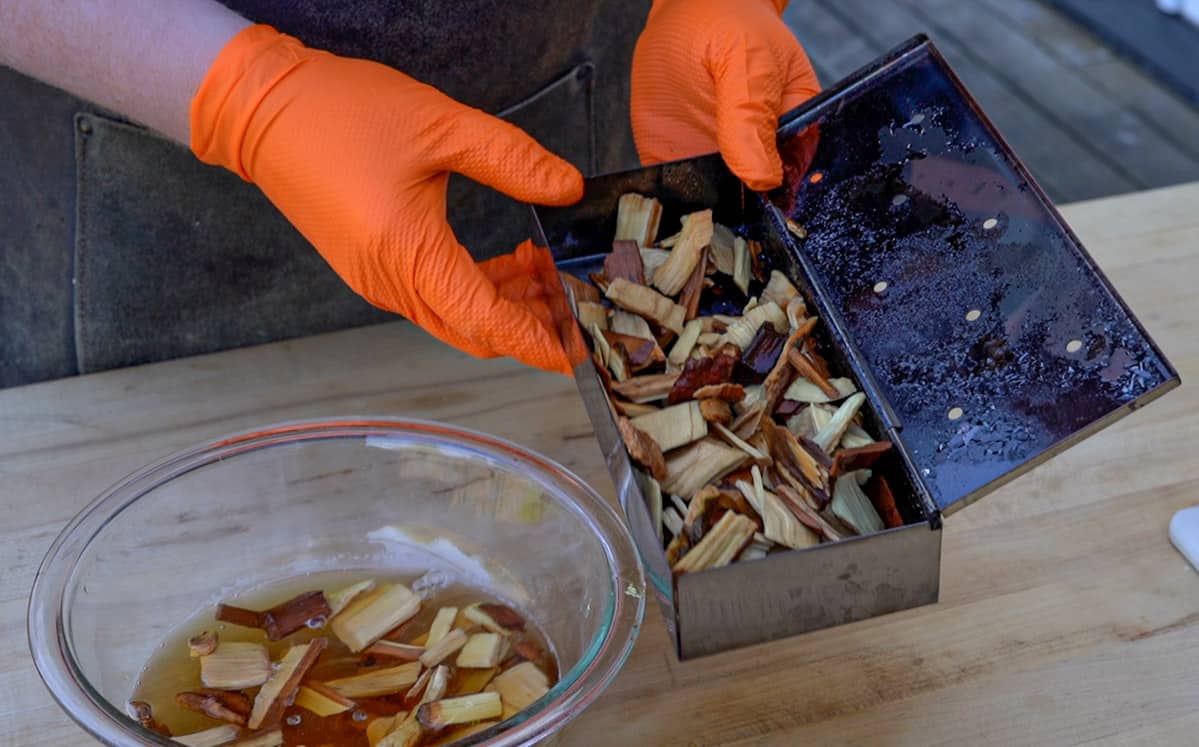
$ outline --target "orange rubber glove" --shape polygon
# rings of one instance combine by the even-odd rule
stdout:
[[[637,149],[644,165],[720,151],[730,169],[752,189],[763,191],[779,186],[784,176],[775,141],[779,116],[820,91],[818,79],[802,47],[781,19],[788,0],[654,0],[646,25],[635,47],[631,84],[632,127]]]
[[[438,338],[476,357],[509,355],[533,366],[569,374],[570,368],[547,297],[561,291],[556,274],[535,271],[549,260],[548,253],[526,241],[515,253],[477,264],[457,241],[445,217],[448,172],[458,172],[520,200],[555,205],[571,204],[582,196],[582,177],[574,167],[548,152],[518,128],[465,105],[387,66],[310,49],[295,39],[262,25],[246,28],[231,39],[212,65],[191,104],[191,149],[202,161],[223,166],[258,185],[352,289],[376,306],[402,314]]]

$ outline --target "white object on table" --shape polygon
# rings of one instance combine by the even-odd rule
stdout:
[[[1199,505],[1177,511],[1172,518],[1169,527],[1169,536],[1173,544],[1194,567],[1199,571]]]

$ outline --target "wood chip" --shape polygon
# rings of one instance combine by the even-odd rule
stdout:
[[[334,634],[354,652],[360,652],[391,630],[416,615],[420,608],[420,598],[403,584],[397,584],[390,586],[383,586],[357,598],[340,614],[333,618],[331,628]]]
[[[294,704],[322,717],[326,717],[346,712],[356,707],[356,703],[320,682],[312,680],[306,680],[301,685],[296,695]]]
[[[565,289],[575,300],[576,304],[586,301],[598,304],[601,300],[601,294],[593,285],[568,273],[559,271],[559,276]]]
[[[838,445],[848,425],[856,415],[865,402],[865,395],[859,392],[852,395],[844,401],[829,421],[811,440],[826,453],[832,452],[834,446]]]
[[[672,568],[674,573],[679,574],[719,567],[731,563],[751,540],[756,530],[754,522],[745,516],[727,511],[698,544],[691,548]]]
[[[654,479],[661,480],[666,479],[668,473],[662,449],[658,443],[650,436],[640,429],[628,417],[621,417],[617,419],[618,429],[633,461],[646,469]]]
[[[802,377],[798,377],[787,387],[783,395],[785,398],[806,403],[826,403],[840,400],[857,392],[856,385],[849,378],[831,378],[827,381],[837,390],[839,396],[831,398],[814,383]]]
[[[515,711],[524,710],[542,697],[548,692],[550,683],[545,673],[532,662],[527,661],[519,664],[496,677],[488,686],[487,690],[498,693],[505,705]]]
[[[368,656],[406,661],[417,661],[427,648],[422,646],[401,643],[385,640],[379,640],[367,647],[362,653]]]
[[[267,649],[263,645],[249,642],[224,642],[211,654],[199,657],[201,676],[204,687],[225,690],[238,690],[261,685],[269,679],[272,669]]]
[[[655,441],[662,451],[666,452],[701,439],[708,434],[707,423],[703,418],[697,402],[690,401],[665,408],[657,412],[637,417],[631,420],[631,424]]]
[[[799,375],[814,383],[830,400],[837,399],[840,391],[825,378],[821,374],[810,360],[797,349],[792,347],[787,350],[788,359]]]
[[[679,293],[691,277],[695,268],[699,263],[704,249],[710,244],[713,232],[712,215],[711,210],[702,210],[688,216],[678,241],[671,250],[670,257],[654,272],[653,285],[667,296],[673,296]]]
[[[217,633],[208,631],[205,631],[200,634],[189,639],[188,644],[190,657],[195,658],[213,653],[217,648],[219,641]]]
[[[198,691],[179,692],[175,697],[176,703],[182,708],[203,714],[211,718],[240,726],[245,726],[252,709],[252,700],[242,692],[205,689]]]
[[[344,697],[351,699],[385,696],[405,691],[419,679],[422,668],[421,662],[410,662],[401,665],[370,670],[362,673],[325,682],[328,687]]]
[[[734,283],[742,293],[748,295],[752,261],[746,240],[737,236],[734,240],[733,251],[734,266],[733,277]]]
[[[896,502],[887,480],[881,475],[874,475],[866,486],[866,493],[887,528],[893,528],[905,525],[904,521],[897,507]]]
[[[859,534],[867,534],[884,530],[885,525],[867,496],[862,490],[854,473],[847,473],[835,481],[830,509],[834,515]]]
[[[219,747],[223,745],[229,745],[237,739],[241,730],[235,725],[223,725],[190,734],[173,736],[172,740],[187,747]]]
[[[732,411],[728,402],[722,399],[716,398],[698,399],[701,415],[709,424],[728,425],[732,420]]]
[[[798,291],[786,276],[778,270],[772,270],[770,274],[769,279],[760,296],[761,302],[775,302],[780,308],[787,309],[792,299],[799,297]]]
[[[257,693],[247,725],[251,729],[257,729],[276,723],[282,719],[284,710],[291,701],[308,671],[317,661],[328,645],[328,639],[320,636],[304,644],[292,646],[283,657],[268,680]]]
[[[650,367],[659,366],[665,363],[666,357],[656,341],[639,337],[627,335],[608,330],[601,332],[614,351],[619,350],[628,371],[636,373]]]
[[[602,330],[607,330],[609,326],[608,309],[600,303],[590,302],[579,302],[576,308],[576,315],[580,325],[585,329],[589,329],[592,324]]]
[[[647,321],[637,314],[620,309],[614,309],[611,313],[611,320],[610,329],[614,332],[653,341],[657,340]]]
[[[422,727],[431,730],[439,730],[450,726],[497,718],[503,713],[501,696],[496,692],[485,692],[476,694],[452,698],[448,698],[423,705],[418,709],[417,717]]]
[[[735,268],[734,247],[735,235],[732,230],[722,224],[714,224],[709,249],[712,262],[716,271],[732,277]]]
[[[741,401],[745,396],[745,389],[741,384],[727,383],[722,383],[702,386],[694,391],[692,397],[697,400],[712,399],[719,399],[730,403]]]
[[[748,457],[741,450],[727,446],[717,440],[706,438],[671,454],[666,460],[666,476],[662,481],[663,492],[676,495],[692,495],[709,483],[718,479],[747,461]]]
[[[463,630],[456,628],[451,630],[440,640],[432,646],[427,648],[419,660],[420,665],[429,668],[433,668],[461,649],[468,642],[468,636]]]
[[[687,362],[668,395],[667,403],[672,405],[691,399],[696,391],[702,387],[717,384],[729,383],[739,359],[739,351],[731,344],[718,349],[714,354],[694,357]]]
[[[835,479],[839,476],[846,473],[870,469],[878,459],[892,448],[892,443],[888,441],[880,441],[865,446],[847,449],[843,448],[837,450],[833,457],[833,463],[830,473],[831,479]]]
[[[618,200],[616,228],[614,240],[633,240],[641,247],[650,247],[656,241],[662,210],[661,205],[657,199],[633,193],[625,193]]]
[[[666,399],[680,375],[679,371],[674,373],[651,374],[632,377],[622,382],[612,383],[611,391],[635,403],[643,403]]]
[[[615,240],[613,244],[613,249],[605,258],[603,265],[605,275],[610,281],[617,278],[623,278],[631,282],[642,285],[646,283],[644,267],[639,247],[636,241],[630,240]]]
[[[698,314],[702,293],[705,287],[705,275],[707,267],[707,248],[701,251],[699,260],[693,269],[691,274],[679,295],[678,302],[686,311],[685,318],[689,321],[694,320]]]
[[[508,645],[503,636],[497,633],[488,632],[473,634],[459,652],[455,664],[458,668],[468,668],[485,669],[497,666]]]
[[[373,579],[367,579],[333,590],[324,592],[331,611],[330,618],[334,617],[348,607],[350,603],[361,596],[374,590],[377,582]]]
[[[677,334],[682,332],[686,314],[685,309],[651,288],[629,282],[621,277],[609,283],[606,293],[606,297],[621,308],[638,314]]]

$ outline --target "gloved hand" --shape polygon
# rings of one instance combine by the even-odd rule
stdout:
[[[553,205],[571,204],[582,196],[582,177],[575,168],[542,148],[519,128],[464,105],[388,66],[311,49],[267,26],[252,26],[235,35],[218,55],[191,104],[191,148],[202,161],[223,166],[258,185],[352,289],[376,306],[404,315],[445,342],[478,357],[509,355],[535,367],[569,374],[570,368],[545,297],[560,290],[556,274],[531,271],[548,261],[548,253],[526,242],[514,254],[476,264],[456,239],[445,217],[448,172],[458,172],[520,200]]]
[[[788,0],[655,0],[646,25],[636,45],[631,82],[631,117],[635,141],[643,165],[686,158],[719,150],[730,169],[752,189],[763,191],[779,186],[783,173],[775,142],[778,116],[821,91],[816,75],[804,51],[781,17]]]

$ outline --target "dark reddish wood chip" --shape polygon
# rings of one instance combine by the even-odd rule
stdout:
[[[524,630],[525,626],[525,619],[517,612],[508,606],[492,603],[482,603],[478,605],[480,610],[491,617],[496,623],[505,628],[511,630]]]
[[[170,729],[165,725],[154,719],[152,712],[152,707],[145,701],[132,700],[128,703],[131,716],[144,728],[162,735],[168,737],[172,736]]]
[[[601,292],[606,293],[609,285],[609,280],[604,273],[593,273],[588,273],[588,277]]]
[[[789,417],[795,414],[804,407],[804,403],[793,400],[783,399],[776,408],[774,414],[783,417]]]
[[[774,367],[786,345],[788,335],[779,333],[769,324],[763,324],[743,354],[735,372],[734,379],[737,383],[750,384],[762,383]]]
[[[646,285],[645,279],[644,266],[638,245],[634,240],[618,240],[613,242],[613,251],[605,257],[603,268],[603,274],[609,281],[619,278],[623,278],[639,285]]]
[[[252,709],[252,700],[247,696],[239,692],[203,689],[198,691],[181,692],[176,695],[176,703],[183,708],[204,714],[212,718],[241,726],[245,725]]]
[[[264,630],[270,640],[277,641],[305,627],[309,621],[318,621],[322,625],[332,612],[322,591],[312,591],[301,594],[278,605],[264,612],[256,611],[225,604],[219,605],[216,615],[217,620],[245,627],[258,628]]]
[[[722,348],[713,355],[694,358],[688,360],[670,392],[667,399],[668,404],[675,404],[692,398],[697,390],[705,386],[717,384],[728,383],[739,358],[735,346],[729,345]]]
[[[260,629],[264,627],[263,613],[222,603],[218,606],[215,616],[216,620],[244,627]]]
[[[698,400],[709,399],[719,399],[728,402],[739,402],[744,398],[745,394],[744,387],[739,384],[725,383],[727,384],[719,384],[707,385],[699,388],[693,393],[693,397]]]
[[[640,371],[651,366],[665,364],[666,357],[661,348],[655,341],[631,335],[605,330],[602,333],[613,349],[620,348],[623,352],[623,357],[632,371]]]
[[[633,460],[647,469],[656,480],[665,480],[667,476],[667,470],[663,454],[659,445],[653,438],[633,425],[629,419],[623,416],[618,418],[618,429]]]
[[[311,622],[319,627],[331,616],[332,611],[322,591],[317,590],[301,594],[268,610],[264,615],[264,627],[270,640],[277,641],[305,627]]]
[[[570,290],[577,302],[588,301],[595,303],[601,303],[602,297],[598,289],[586,282],[575,276],[565,272],[559,272],[559,276],[564,286]]]
[[[899,512],[895,499],[887,481],[882,475],[874,475],[866,486],[866,493],[887,528],[893,528],[905,525],[902,516]]]
[[[836,452],[830,472],[830,479],[834,480],[840,475],[862,469],[869,469],[880,457],[891,449],[892,445],[891,441],[879,441],[865,446],[848,449],[841,449]]]

